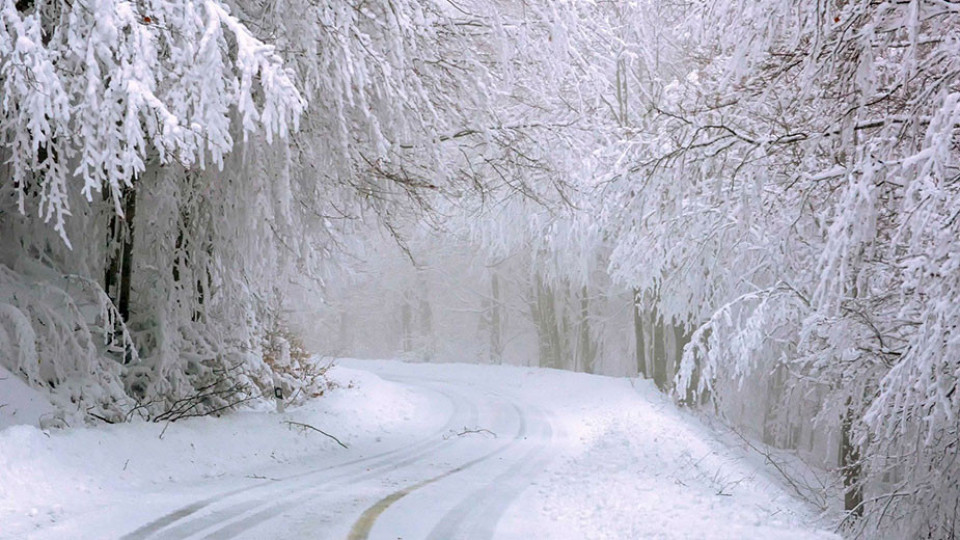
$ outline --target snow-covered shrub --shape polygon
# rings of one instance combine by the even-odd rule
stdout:
[[[60,423],[75,424],[91,416],[116,421],[122,418],[129,403],[120,380],[121,368],[113,351],[124,351],[124,345],[131,342],[122,325],[118,325],[118,315],[112,303],[96,284],[75,276],[65,275],[53,277],[49,269],[33,265],[18,272],[0,262],[0,364],[35,387],[46,389],[58,410]]]

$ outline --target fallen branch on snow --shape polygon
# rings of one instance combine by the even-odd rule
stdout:
[[[94,413],[92,413],[88,409],[87,414],[92,417],[102,421],[108,424],[114,424],[116,423],[112,420],[98,414]]]
[[[296,427],[301,429],[301,431],[305,431],[308,429],[315,431],[324,435],[332,439],[345,449],[349,448],[336,437],[330,434],[311,425],[303,423],[292,421],[285,421],[284,423],[292,427]]]
[[[448,435],[443,436],[445,441],[453,436],[457,436],[460,437],[469,434],[476,434],[485,433],[491,435],[495,438],[498,438],[497,434],[489,430],[482,428],[473,429],[473,430],[464,427],[463,431],[459,433],[454,433],[452,429]]]
[[[825,494],[827,487],[821,483],[820,487],[816,488],[787,471],[787,464],[783,461],[776,459],[772,452],[753,443],[740,431],[731,427],[730,430],[750,449],[764,457],[765,461],[772,466],[787,483],[798,497],[823,511],[827,510],[828,500]]]
[[[263,476],[261,475],[253,474],[251,475],[246,475],[246,478],[262,480],[279,481],[281,480],[279,478],[275,478]]]

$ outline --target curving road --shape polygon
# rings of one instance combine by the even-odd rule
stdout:
[[[380,374],[383,378],[410,386],[427,395],[435,405],[449,411],[445,422],[421,440],[367,455],[362,447],[345,451],[337,462],[317,467],[297,466],[256,484],[230,490],[183,506],[126,534],[123,539],[337,538],[354,540],[388,538],[445,540],[459,538],[481,539],[494,537],[499,521],[513,500],[531,485],[550,460],[554,429],[547,414],[516,396],[467,381],[413,378],[390,372]]]
[[[680,540],[762,538],[817,540],[840,538],[822,527],[831,525],[794,496],[773,467],[762,466],[767,455],[756,454],[663,397],[650,382],[523,367],[343,360],[332,376],[342,390],[283,415],[254,410],[228,419],[197,419],[159,439],[155,424],[122,425],[46,436],[26,430],[11,433],[7,439],[28,442],[41,457],[6,461],[0,452],[0,513],[21,521],[0,520],[0,539],[320,539],[357,540],[550,539],[555,540],[656,538]],[[76,503],[59,513],[29,508],[40,502],[3,499],[4,487],[29,480],[50,507],[60,501]],[[349,442],[347,450],[315,433],[300,435],[282,425],[294,419],[319,425]],[[815,474],[787,455],[776,455],[800,474]]]

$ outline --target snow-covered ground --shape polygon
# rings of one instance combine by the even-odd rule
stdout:
[[[709,429],[676,408],[645,382],[530,368],[344,360],[329,372],[339,386],[321,399],[282,414],[265,409],[163,425],[142,423],[48,432],[24,425],[0,430],[0,538],[432,538],[832,538],[833,534],[820,530],[812,511],[782,488],[771,471],[761,469],[740,449],[723,444]],[[308,424],[338,437],[348,448],[319,433],[286,422]]]
[[[0,365],[0,430],[13,425],[23,425],[44,426],[53,415],[54,409],[45,398],[7,370]]]

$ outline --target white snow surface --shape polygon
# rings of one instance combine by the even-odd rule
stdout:
[[[0,430],[15,425],[28,425],[39,426],[43,425],[45,420],[53,417],[54,409],[47,399],[39,392],[31,388],[17,377],[0,365]]]
[[[395,539],[510,538],[603,539],[638,538],[836,538],[805,504],[788,494],[772,472],[758,467],[743,449],[724,444],[711,430],[661,396],[648,382],[531,368],[453,364],[408,364],[392,361],[342,360],[329,372],[338,388],[304,406],[279,414],[267,406],[217,418],[199,418],[169,424],[136,423],[45,432],[34,426],[19,425],[0,430],[0,538],[386,538]],[[348,449],[319,433],[289,425],[288,421],[308,424],[338,437]]]

